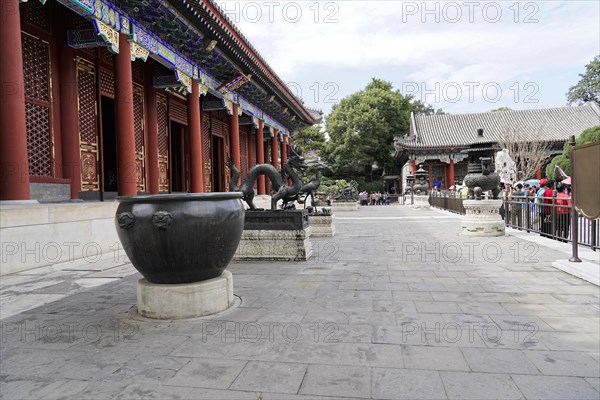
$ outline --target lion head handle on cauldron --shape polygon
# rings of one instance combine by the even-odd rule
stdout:
[[[173,217],[172,214],[166,211],[156,211],[152,216],[152,224],[160,230],[167,230],[171,225],[173,221]]]

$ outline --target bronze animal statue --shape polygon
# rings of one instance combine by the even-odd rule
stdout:
[[[355,201],[357,200],[358,192],[358,184],[354,179],[350,182],[351,183],[343,187],[341,194],[334,198],[334,200],[341,201]]]
[[[271,210],[276,210],[278,201],[283,200],[284,206],[291,201],[295,200],[303,184],[301,179],[295,171],[297,169],[302,171],[306,170],[308,166],[303,158],[293,146],[290,150],[291,155],[288,159],[283,169],[285,173],[292,181],[292,185],[285,185],[286,179],[282,178],[282,174],[273,166],[269,164],[259,164],[254,166],[247,174],[244,178],[241,187],[237,189],[237,181],[239,177],[239,172],[231,160],[228,161],[227,165],[232,172],[232,178],[229,184],[229,191],[241,191],[243,194],[243,199],[247,203],[251,210],[258,210],[253,201],[254,195],[254,186],[257,180],[260,175],[265,175],[270,179],[272,190],[276,191],[271,197]]]
[[[240,176],[240,172],[239,171],[236,167],[231,157],[227,161],[226,166],[231,170],[232,174],[232,175],[229,181],[228,188],[228,192],[233,192],[238,191],[238,181]]]
[[[465,176],[464,182],[468,188],[467,197],[469,199],[481,200],[483,192],[490,190],[492,191],[493,199],[498,199],[500,178],[500,176],[495,173],[495,166],[490,157],[480,157],[481,172],[471,172]]]
[[[314,210],[314,212],[318,212],[315,201],[314,195],[317,190],[320,186],[321,182],[321,171],[319,167],[316,172],[316,179],[301,187],[299,195],[305,194],[304,199],[298,201],[306,207],[306,199],[310,196],[312,205]]]

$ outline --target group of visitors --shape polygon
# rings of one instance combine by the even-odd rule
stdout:
[[[541,235],[545,237],[555,237],[565,241],[569,238],[571,219],[570,215],[571,211],[571,187],[562,183],[557,183],[551,179],[541,179],[538,185],[533,185],[518,183],[513,187],[505,184],[499,195],[508,197],[509,201],[510,222],[518,227],[529,229],[538,228]],[[528,227],[523,226],[526,204],[518,203],[529,201]]]
[[[389,205],[391,202],[390,194],[387,191],[383,193],[377,191],[369,193],[366,191],[364,191],[359,194],[361,203],[361,205],[365,206],[370,205]]]

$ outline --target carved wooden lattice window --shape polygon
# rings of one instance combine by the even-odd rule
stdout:
[[[171,96],[169,100],[169,114],[170,118],[183,125],[187,125],[187,105],[181,101],[177,101],[175,96]]]
[[[145,140],[144,136],[143,95],[143,87],[134,83],[133,92],[134,124],[135,139],[136,167],[135,165],[136,175],[137,189],[142,192],[145,191],[145,159],[144,154]]]
[[[468,164],[469,163],[466,162],[462,163],[458,163],[454,165],[454,174],[455,180],[458,180],[459,184],[462,184],[463,180],[467,173],[467,168]]]
[[[212,156],[211,141],[211,136],[210,112],[201,112],[202,136],[203,162],[204,163],[203,167],[205,191],[210,193],[212,190],[212,165],[211,160]]]
[[[100,49],[102,60],[105,63],[112,66],[113,64],[114,66],[114,54],[105,47]]]
[[[113,72],[109,70],[104,68],[100,68],[100,90],[102,95],[109,97],[114,99],[115,95],[114,90],[114,76]]]
[[[158,136],[158,150],[159,172],[159,192],[169,192],[169,171],[168,167],[169,163],[168,157],[169,153],[168,120],[167,105],[167,98],[163,95],[157,94],[156,98],[157,102],[157,114]]]
[[[133,62],[132,63],[132,75],[135,79],[139,80],[143,80],[143,76],[144,62],[139,59]]]
[[[247,135],[245,130],[240,129],[239,135],[240,149],[240,167],[241,176],[244,177],[247,175],[248,168],[248,164],[247,141]]]
[[[24,33],[22,37],[23,65],[24,73],[24,88],[26,116],[26,123],[29,171],[29,175],[46,176],[53,176],[53,151],[51,109],[49,43]]]
[[[443,186],[441,187],[445,188],[446,174],[446,164],[435,164],[431,165],[431,172],[430,185],[433,186],[433,183],[436,179],[440,181],[440,182]]]
[[[96,73],[94,65],[84,61],[79,61],[77,65],[78,107],[78,112],[80,139],[82,190],[87,191],[98,191],[100,188],[98,174],[98,135],[97,126],[96,85]]]
[[[223,159],[228,160],[230,156],[231,157],[230,147],[229,130],[229,125],[226,123],[224,123],[222,121],[222,125],[224,137],[224,148],[225,158]],[[231,177],[229,173],[226,173],[224,178],[225,184],[225,188],[229,187],[229,183]]]
[[[257,164],[257,154],[256,141],[257,137],[256,134],[249,133],[248,137],[249,149],[249,153],[250,161],[249,166],[252,167]]]
[[[38,1],[28,1],[24,6],[24,13],[25,21],[30,24],[34,25],[39,28],[45,31],[50,31],[50,23],[49,8]]]

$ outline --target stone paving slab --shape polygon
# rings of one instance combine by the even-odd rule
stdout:
[[[525,241],[521,235],[496,238],[464,238],[459,235],[459,216],[432,210],[418,212],[402,206],[372,207],[336,218],[337,237],[312,239],[314,256],[306,262],[233,262],[228,269],[233,272],[236,306],[217,315],[189,320],[155,321],[137,315],[135,285],[140,276],[123,257],[104,255],[94,264],[84,260],[48,266],[0,278],[0,394],[3,399],[45,398],[90,399],[140,398],[205,399],[481,399],[591,399],[600,397],[600,288],[551,267],[564,253],[548,240]]]

